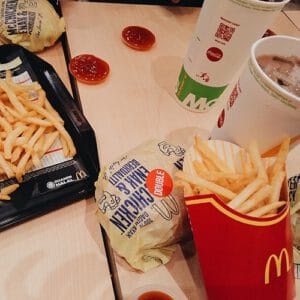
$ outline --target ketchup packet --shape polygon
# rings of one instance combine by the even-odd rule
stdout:
[[[175,249],[175,245],[189,230],[185,206],[182,200],[183,196],[179,190],[173,188],[173,181],[172,176],[177,170],[182,168],[182,164],[185,151],[181,146],[174,146],[166,141],[152,140],[141,145],[120,157],[102,169],[96,184],[96,198],[100,223],[105,230],[110,240],[111,245],[118,255],[123,256],[132,267],[145,272],[169,261]]]

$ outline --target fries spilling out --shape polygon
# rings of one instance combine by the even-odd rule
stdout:
[[[76,149],[70,136],[65,129],[63,120],[55,110],[47,99],[44,91],[38,83],[34,82],[28,85],[22,85],[13,82],[10,72],[7,72],[5,79],[0,79],[0,172],[1,180],[15,178],[21,184],[25,173],[34,167],[39,167],[42,158],[58,138],[60,139],[65,157],[73,157],[76,153]],[[18,183],[5,187],[0,190],[0,200],[10,200],[10,194],[18,188]]]
[[[205,141],[196,136],[194,144],[185,155],[183,171],[177,172],[175,185],[183,189],[185,197],[198,195],[215,194],[230,207],[241,213],[256,217],[267,217],[275,215],[279,209],[286,204],[287,198],[281,199],[282,191],[286,175],[285,168],[285,164],[289,149],[290,138],[284,139],[276,156],[271,158],[262,158],[256,141],[250,142],[247,152],[235,145],[221,141]]]

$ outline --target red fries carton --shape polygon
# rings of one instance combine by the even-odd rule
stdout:
[[[186,204],[201,268],[209,300],[270,300],[295,300],[295,284],[293,270],[293,257],[290,215],[290,209],[288,203],[271,216],[261,217],[254,217],[239,212],[215,194],[215,193],[185,197]],[[227,153],[231,157],[238,152],[227,145],[223,146],[224,157]],[[280,199],[288,199],[286,185],[282,185]]]

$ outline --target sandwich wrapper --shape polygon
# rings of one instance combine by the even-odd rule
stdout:
[[[185,149],[179,145],[173,145],[163,140],[151,140],[140,145],[115,160],[102,169],[97,182],[95,195],[98,208],[97,212],[100,223],[107,233],[112,247],[119,256],[124,257],[129,264],[134,268],[145,272],[169,261],[176,248],[176,242],[182,239],[189,230],[188,221],[182,193],[173,187],[172,175],[182,166]]]
[[[259,218],[247,216],[232,209],[214,194],[186,197],[185,201],[201,268],[207,293],[208,299],[219,300],[238,300],[243,299],[264,300],[268,299],[277,300],[290,300],[295,299],[295,287],[293,263],[293,255],[289,205],[285,206],[277,215],[271,217]],[[209,146],[216,150],[220,156],[233,168],[233,157],[237,155],[240,148],[234,144],[218,141],[210,141]],[[188,172],[189,166],[186,159],[191,153],[188,149],[184,163],[183,171]],[[288,199],[287,186],[282,189],[282,199]]]
[[[17,44],[32,52],[42,51],[46,47],[52,46],[65,30],[65,24],[64,19],[59,16],[52,5],[46,0],[17,0],[13,1],[9,0],[0,0],[0,4],[1,8],[0,13],[0,41],[5,44],[10,43]]]

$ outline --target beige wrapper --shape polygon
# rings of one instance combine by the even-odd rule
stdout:
[[[300,264],[300,185],[298,185],[297,190],[295,196],[295,201],[291,210],[291,219],[293,236],[294,250],[294,261],[296,264]]]
[[[34,0],[30,1],[20,0],[13,1],[5,0],[0,0],[0,41],[4,43],[14,43],[22,46],[30,51],[35,52],[43,50],[46,47],[52,46],[65,30],[65,26],[64,19],[59,17],[50,3],[45,0]]]
[[[132,150],[102,169],[96,184],[96,197],[99,219],[109,238],[112,247],[120,256],[124,257],[131,266],[145,272],[155,267],[168,262],[175,250],[175,244],[188,232],[187,217],[181,193],[173,188],[168,196],[155,196],[149,189],[146,183],[149,173],[158,169],[167,172],[171,177],[181,167],[185,150],[179,146],[174,146],[165,141],[154,140],[145,143]]]

